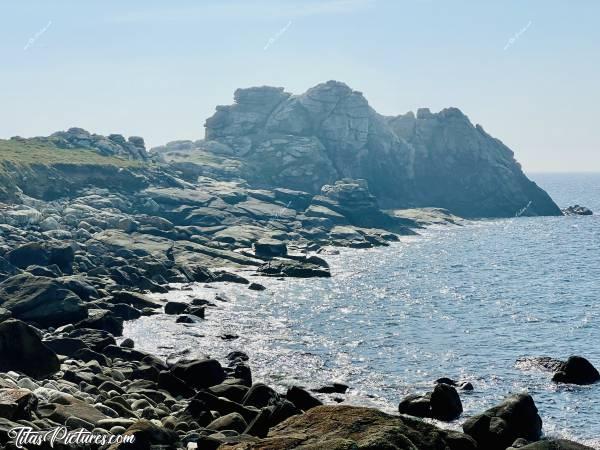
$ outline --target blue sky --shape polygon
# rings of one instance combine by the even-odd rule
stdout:
[[[175,139],[198,139],[204,135],[203,123],[217,104],[230,104],[235,88],[262,85],[284,86],[289,92],[300,93],[320,82],[336,78],[363,92],[375,110],[391,116],[424,106],[436,111],[449,106],[458,107],[477,123],[511,147],[527,171],[600,171],[600,87],[600,26],[600,2],[593,0],[552,1],[355,0],[111,1],[0,1],[0,137],[44,135],[76,125],[101,134],[142,135],[151,147]]]

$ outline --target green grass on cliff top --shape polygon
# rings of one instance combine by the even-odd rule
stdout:
[[[143,164],[138,161],[132,161],[117,157],[112,157],[104,156],[87,149],[64,149],[58,148],[49,143],[40,142],[33,140],[19,141],[21,140],[4,140],[0,139],[0,173],[7,170],[6,164],[17,166],[26,166],[41,165],[50,166],[59,164],[82,165],[95,165],[125,167],[139,167]]]

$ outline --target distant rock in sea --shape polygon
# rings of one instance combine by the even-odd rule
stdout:
[[[573,205],[566,208],[562,209],[563,214],[566,215],[593,215],[593,211],[588,208],[584,206],[577,205]]]
[[[300,95],[293,95],[280,88],[264,86],[236,90],[233,105],[217,107],[216,113],[206,120],[206,139],[199,141],[178,141],[153,150],[188,174],[194,175],[239,177],[265,187],[283,187],[318,194],[323,186],[344,178],[365,179],[381,207],[389,209],[417,207],[440,207],[464,217],[502,217],[548,215],[561,215],[561,211],[544,190],[527,178],[508,147],[485,132],[480,125],[474,126],[460,110],[451,107],[436,114],[424,109],[393,117],[381,116],[370,106],[363,94],[338,81],[328,81],[312,88]]]

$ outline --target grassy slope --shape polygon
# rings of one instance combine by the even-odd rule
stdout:
[[[138,167],[143,164],[137,161],[132,161],[117,157],[109,157],[100,155],[90,150],[84,149],[60,149],[55,147],[50,144],[31,140],[26,141],[8,140],[0,140],[0,173],[5,172],[7,163],[13,166],[30,166],[39,164],[49,166],[57,164],[68,164],[77,165],[81,164],[126,167]]]

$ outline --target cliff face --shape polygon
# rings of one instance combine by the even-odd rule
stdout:
[[[363,95],[340,82],[331,81],[317,85],[298,97],[285,92],[283,88],[259,87],[237,90],[234,95],[235,105],[218,106],[215,114],[206,121],[206,140],[189,143],[185,156],[193,157],[194,153],[225,159],[229,167],[236,167],[235,174],[259,185],[284,187],[318,193],[322,186],[343,178],[362,178],[367,180],[371,190],[382,206],[389,208],[422,207],[441,207],[466,217],[508,217],[517,215],[560,215],[560,211],[548,195],[524,175],[511,150],[477,126],[473,126],[467,117],[456,108],[448,108],[434,115],[426,110],[395,117],[383,117],[371,108]],[[169,145],[160,152],[169,160]]]
[[[434,114],[427,109],[420,109],[415,117],[413,113],[387,118],[388,124],[396,134],[413,148],[411,195],[412,201],[418,205],[440,206],[466,217],[490,217],[524,215],[560,215],[559,209],[546,192],[525,176],[512,151],[499,140],[486,133],[480,125],[474,126],[462,112],[455,108],[448,108]]]

